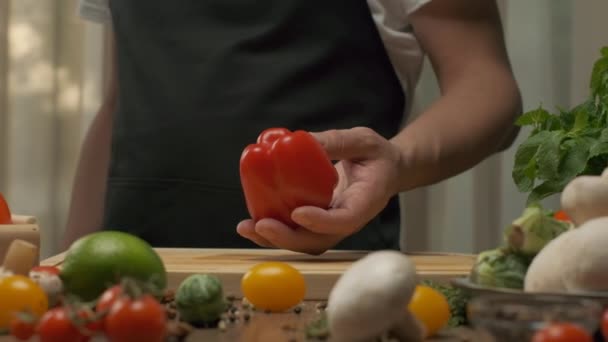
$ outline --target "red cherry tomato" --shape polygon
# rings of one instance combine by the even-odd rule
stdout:
[[[592,342],[593,340],[592,336],[578,325],[569,323],[554,323],[556,324],[551,324],[540,330],[533,336],[532,342]]]
[[[99,333],[103,330],[103,319],[96,317],[94,311],[82,309],[78,313],[80,319],[84,321],[85,334],[89,336],[95,335]]]
[[[23,319],[19,318],[16,318],[11,321],[10,326],[10,334],[18,340],[25,341],[29,340],[35,333],[36,325],[34,319],[28,320]]]
[[[102,315],[103,318],[101,320],[102,329],[105,329],[105,324],[106,320],[105,318],[109,313],[112,306],[123,294],[123,290],[120,284],[111,287],[105,290],[99,298],[96,305],[96,309],[95,309],[97,313]]]
[[[553,216],[557,220],[563,221],[570,222],[571,220],[564,210],[559,210],[555,212]]]
[[[78,328],[70,318],[68,310],[63,307],[59,307],[47,311],[42,317],[37,326],[36,332],[38,333],[40,342],[85,342],[91,338],[88,336]]]
[[[105,333],[109,340],[113,342],[164,342],[167,333],[166,318],[166,313],[163,306],[156,299],[150,295],[144,295],[134,300],[126,296],[122,296],[114,301],[108,314],[105,319]]]
[[[103,292],[98,301],[96,305],[96,311],[99,313],[109,313],[110,310],[115,301],[122,295],[123,291],[121,285],[114,285]]]
[[[5,199],[1,193],[0,194],[0,224],[10,224],[12,223],[11,214],[9,207]]]

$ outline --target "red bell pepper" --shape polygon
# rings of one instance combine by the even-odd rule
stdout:
[[[9,207],[6,201],[1,193],[0,194],[0,224],[10,224],[12,223],[11,214]]]
[[[271,128],[264,131],[258,136],[257,143],[249,145],[243,151],[240,161],[240,177],[249,213],[256,222],[263,218],[272,218],[280,221],[290,226],[296,226],[291,219],[291,213],[295,208],[306,205],[328,208],[331,202],[334,189],[338,181],[338,174],[327,154],[319,142],[309,133],[301,130],[292,132],[284,128]]]

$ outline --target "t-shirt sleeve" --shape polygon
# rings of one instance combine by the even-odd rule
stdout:
[[[405,12],[406,16],[411,14],[423,6],[431,1],[432,0],[401,0],[403,1],[403,5]]]
[[[111,17],[108,0],[79,0],[78,7],[77,11],[80,17],[84,19],[99,23],[107,23],[110,21]],[[122,0],[125,1],[132,1],[130,0]]]

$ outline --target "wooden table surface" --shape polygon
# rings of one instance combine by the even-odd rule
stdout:
[[[243,322],[242,315],[237,312],[236,317],[242,317],[237,319],[232,323],[227,323],[225,332],[218,329],[198,329],[187,337],[186,342],[203,341],[210,341],[226,342],[230,341],[247,342],[275,341],[280,342],[299,342],[320,341],[316,339],[306,339],[305,328],[316,316],[316,302],[307,302],[303,304],[301,314],[287,313],[274,313],[254,312],[247,323]],[[437,336],[428,340],[430,342],[462,342],[466,341],[485,342],[494,342],[490,337],[463,327],[454,329],[448,329]]]
[[[234,314],[235,319],[233,323],[226,317],[226,329],[210,328],[196,329],[185,338],[185,342],[203,341],[208,342],[303,342],[322,341],[318,339],[307,339],[304,328],[317,317],[318,310],[316,306],[318,302],[305,302],[302,306],[301,314],[290,313],[266,313],[258,311],[238,310]],[[427,342],[494,342],[492,338],[464,327],[453,329],[447,329]],[[0,342],[17,341],[8,336],[0,336]],[[245,323],[243,312],[250,312],[250,319]],[[92,342],[101,342],[106,340],[102,338],[93,340]],[[32,342],[36,342],[39,340],[33,337]],[[326,342],[332,342],[328,338]]]

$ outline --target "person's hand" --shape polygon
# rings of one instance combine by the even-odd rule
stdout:
[[[336,166],[339,176],[339,181],[334,191],[332,202],[329,209],[307,206],[296,208],[290,217],[301,227],[289,227],[275,219],[262,219],[256,223],[252,220],[243,220],[237,227],[237,233],[263,247],[286,249],[311,254],[320,254],[333,247],[343,239],[359,230],[379,213],[387,204],[390,198],[398,192],[398,181],[401,164],[401,154],[397,146],[370,129],[359,127],[345,130],[333,130],[317,133],[312,133],[323,146],[332,160],[339,160]]]

